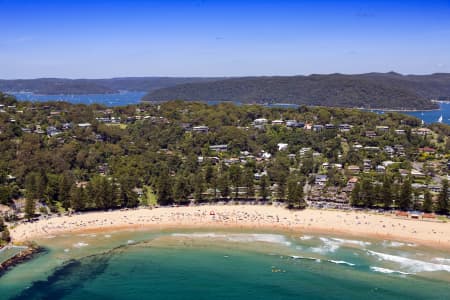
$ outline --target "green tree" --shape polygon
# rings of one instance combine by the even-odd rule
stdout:
[[[246,168],[244,175],[243,182],[246,188],[246,196],[247,200],[250,199],[254,198],[255,194],[254,183],[254,176],[253,172],[250,168]]]
[[[267,175],[263,175],[260,180],[260,191],[259,191],[261,199],[265,202],[268,198],[270,191],[270,186],[269,179]]]
[[[402,210],[409,210],[412,204],[412,193],[411,178],[406,178],[401,186],[401,188],[399,198],[399,208]]]
[[[381,194],[383,206],[385,209],[389,209],[391,206],[393,201],[392,192],[392,181],[390,177],[386,176],[384,176],[382,184]]]
[[[236,200],[239,196],[239,185],[240,187],[242,177],[241,176],[241,169],[239,165],[235,164],[234,164],[230,167],[229,171],[229,175],[231,183],[234,189],[234,197]]]
[[[85,188],[79,188],[74,184],[71,189],[70,192],[70,205],[73,210],[77,211],[81,211],[85,209],[86,201],[86,193],[84,189]]]
[[[351,193],[351,205],[354,206],[362,206],[361,195],[361,184],[358,182],[357,182],[354,187]]]
[[[74,183],[70,175],[66,173],[65,173],[60,177],[59,186],[58,198],[62,205],[66,211],[70,206],[70,190]]]
[[[169,205],[173,203],[172,192],[172,181],[167,170],[168,169],[164,169],[158,179],[157,188],[157,196],[158,196],[157,200],[160,205]]]
[[[27,197],[26,199],[25,206],[25,217],[29,220],[33,218],[35,214],[35,208],[36,204],[34,199],[32,198]]]
[[[230,182],[228,174],[228,172],[223,172],[218,181],[218,188],[220,191],[221,196],[224,198],[228,198],[230,195]]]
[[[177,175],[175,179],[173,195],[174,201],[180,204],[187,201],[190,194],[190,190],[188,181],[185,175],[183,174],[181,175]]]
[[[427,190],[425,190],[424,197],[424,201],[422,206],[422,210],[427,213],[431,213],[433,209],[432,197],[431,193]]]
[[[2,233],[2,240],[3,240],[9,243],[11,240],[9,229],[6,227],[5,227]]]
[[[437,207],[437,211],[442,214],[448,214],[449,210],[449,195],[448,191],[449,187],[449,184],[447,180],[443,180],[442,183],[442,187],[441,191],[438,196]]]
[[[195,200],[199,202],[203,201],[203,193],[205,189],[205,186],[204,177],[202,173],[198,174],[197,173],[195,177],[194,178],[193,184],[194,190],[194,196]]]
[[[5,226],[4,220],[2,216],[0,216],[0,231],[4,231],[2,230],[6,227]]]
[[[292,177],[288,180],[287,187],[288,191],[287,195],[288,199],[288,207],[291,208],[298,208],[302,209],[306,207],[306,203],[304,199],[303,190],[303,185],[299,180],[294,177]]]

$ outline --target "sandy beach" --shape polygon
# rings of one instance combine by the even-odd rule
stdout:
[[[63,233],[71,233],[87,231],[99,231],[116,229],[175,228],[236,228],[293,231],[304,233],[317,233],[356,236],[363,238],[370,238],[394,240],[412,242],[426,246],[450,249],[450,223],[435,221],[414,220],[396,217],[392,215],[372,214],[365,212],[354,212],[331,210],[320,210],[308,209],[301,211],[291,211],[281,207],[252,205],[208,205],[204,206],[180,207],[170,207],[151,209],[143,208],[132,210],[126,210],[106,212],[95,212],[52,218],[31,223],[19,224],[11,229],[11,236],[16,243],[42,238]]]

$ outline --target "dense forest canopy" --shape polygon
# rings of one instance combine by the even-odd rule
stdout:
[[[438,107],[429,99],[446,99],[450,97],[450,74],[438,74],[419,76],[410,75],[406,76],[394,73],[370,73],[358,75],[344,75],[340,74],[282,77],[258,77],[236,78],[207,82],[182,84],[153,91],[143,98],[148,101],[165,101],[173,99],[196,101],[208,101],[212,100],[225,101],[236,101],[244,103],[291,103],[305,105],[314,105],[336,107],[354,107],[396,109],[432,109]]]
[[[196,82],[206,82],[224,78],[219,78],[171,77],[126,77],[122,78],[100,79],[71,79],[49,78],[32,79],[0,80],[0,91],[21,92],[32,92],[38,94],[48,95],[69,94],[106,94],[117,93],[122,90],[131,91],[137,91],[148,92],[156,89],[163,88],[180,84]]]

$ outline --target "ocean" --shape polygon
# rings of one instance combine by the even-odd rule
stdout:
[[[144,92],[132,92],[124,91],[117,94],[104,94],[70,95],[39,95],[31,93],[20,93],[12,92],[11,94],[21,101],[35,101],[39,102],[52,101],[65,101],[76,104],[91,104],[96,103],[111,107],[116,106],[121,106],[140,103],[141,99],[146,93]],[[430,123],[437,122],[441,114],[443,118],[443,123],[450,124],[450,103],[440,103],[440,109],[431,111],[406,111],[405,114],[411,115],[423,120],[426,123]],[[280,103],[278,104],[271,104],[267,107],[274,107],[295,108],[299,105],[291,104],[284,104]],[[220,103],[220,101],[208,101],[208,104],[213,105]],[[382,111],[376,110],[377,113],[385,113]],[[236,102],[237,105],[243,105],[239,102]]]
[[[447,299],[450,292],[450,253],[401,242],[368,240],[331,236],[270,232],[208,231],[167,230],[163,231],[123,231],[53,236],[37,241],[47,249],[37,257],[16,267],[0,278],[0,299],[258,299]]]

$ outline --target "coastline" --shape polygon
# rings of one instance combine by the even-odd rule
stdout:
[[[291,211],[281,207],[254,205],[207,205],[203,206],[179,207],[166,207],[153,209],[141,208],[133,210],[126,210],[106,212],[93,212],[52,218],[30,223],[23,223],[11,229],[11,236],[15,244],[45,238],[60,234],[125,230],[204,229],[219,230],[264,230],[303,234],[307,233],[324,234],[374,239],[379,240],[392,240],[413,243],[427,247],[450,250],[450,223],[439,221],[427,221],[398,218],[393,215],[376,214],[366,212],[308,209],[301,211]]]

